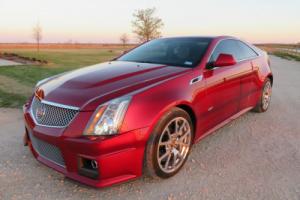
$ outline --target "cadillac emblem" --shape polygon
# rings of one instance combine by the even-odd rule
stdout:
[[[35,115],[37,121],[42,121],[45,116],[46,112],[46,107],[44,105],[40,105],[42,106],[37,107],[35,114]]]

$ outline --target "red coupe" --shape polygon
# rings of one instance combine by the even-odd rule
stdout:
[[[139,177],[143,172],[155,177],[167,178],[177,173],[185,163],[191,150],[192,145],[217,129],[251,109],[257,112],[265,112],[270,104],[273,80],[269,59],[265,52],[248,43],[235,38],[234,37],[187,37],[165,38],[156,39],[143,44],[111,61],[68,72],[45,79],[37,83],[34,95],[24,106],[25,128],[24,144],[29,146],[33,154],[39,161],[71,178],[86,184],[97,187],[102,187],[122,182]]]

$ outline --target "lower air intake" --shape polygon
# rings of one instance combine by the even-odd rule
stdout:
[[[32,143],[32,145],[35,151],[42,157],[62,167],[65,167],[65,163],[60,150],[59,148],[53,145],[39,139],[34,136],[33,134],[29,133],[29,136]]]

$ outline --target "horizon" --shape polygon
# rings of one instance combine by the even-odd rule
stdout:
[[[0,43],[34,43],[32,36],[32,29],[39,22],[43,30],[43,38],[41,43],[62,43],[113,44],[120,43],[119,38],[121,34],[126,33],[129,35],[130,39],[129,43],[135,44],[137,42],[132,32],[131,22],[133,18],[132,14],[138,9],[150,8],[155,7],[157,11],[155,15],[161,18],[165,25],[162,30],[162,37],[202,35],[229,35],[243,39],[256,44],[280,43],[293,44],[300,42],[300,13],[298,9],[300,6],[300,2],[295,0],[288,0],[284,2],[279,0],[268,0],[260,2],[259,6],[256,2],[241,2],[237,0],[214,0],[206,2],[200,2],[196,0],[191,0],[183,2],[175,2],[171,0],[141,0],[121,1],[113,0],[109,1],[91,0],[87,3],[82,1],[71,1],[45,0],[41,1],[35,0],[20,1],[14,0],[1,0],[0,5],[1,18],[0,19]]]
[[[120,41],[112,42],[104,42],[100,43],[92,42],[70,42],[66,41],[68,42],[40,42],[40,45],[60,45],[58,44],[65,45],[123,45]],[[292,43],[274,42],[263,42],[259,43],[253,43],[251,44],[258,45],[300,45],[300,42]],[[33,42],[0,42],[0,45],[15,45],[13,44],[19,45],[36,45],[36,42],[32,41]],[[131,42],[125,44],[129,46],[132,45],[137,45],[141,44],[137,41],[138,42]],[[163,36],[162,38],[164,38]],[[41,47],[42,49],[42,46]]]

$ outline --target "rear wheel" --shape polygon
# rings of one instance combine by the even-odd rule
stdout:
[[[145,159],[145,163],[146,171],[150,176],[155,177],[167,178],[174,175],[179,171],[186,161],[191,149],[193,136],[194,132],[192,122],[190,116],[183,110],[178,108],[174,108],[165,114],[159,121],[154,129],[152,134],[148,142],[146,152]]]
[[[260,113],[263,112],[267,111],[270,105],[271,98],[272,92],[272,84],[269,78],[267,78],[264,84],[261,94],[260,98],[256,106],[253,110]]]

